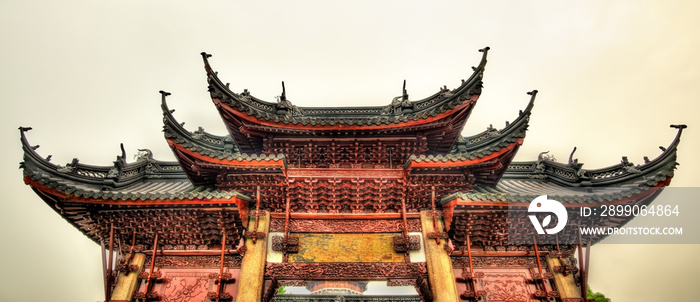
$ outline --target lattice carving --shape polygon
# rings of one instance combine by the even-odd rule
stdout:
[[[221,265],[220,261],[221,257],[217,255],[205,256],[200,255],[194,256],[162,256],[160,255],[156,257],[155,264],[156,267],[165,268],[219,268]],[[242,259],[241,255],[226,255],[224,258],[224,266],[231,268],[240,268]],[[145,268],[150,266],[151,257],[148,258]]]
[[[473,266],[481,268],[537,268],[537,262],[534,257],[495,257],[487,256],[485,257],[473,257]],[[451,256],[453,268],[460,269],[468,265],[468,261],[467,257],[455,256]]]
[[[298,233],[397,233],[403,231],[403,223],[401,219],[344,219],[322,220],[300,219],[294,219],[289,221],[289,232]],[[270,232],[284,232],[284,219],[271,219]],[[409,232],[421,232],[421,225],[419,219],[407,219],[408,229]]]
[[[266,263],[265,275],[270,278],[274,277],[280,279],[301,279],[316,280],[325,279],[348,280],[370,280],[396,278],[417,278],[418,276],[427,274],[427,269],[426,264],[422,262],[416,263]]]
[[[318,141],[313,144],[295,141],[287,141],[279,140],[272,144],[272,148],[263,152],[268,153],[280,153],[285,155],[290,166],[298,168],[357,168],[361,167],[378,168],[394,168],[401,167],[411,155],[418,154],[418,146],[415,140],[392,141],[388,142],[377,140],[333,141]]]
[[[486,275],[482,282],[483,286],[483,293],[488,301],[510,301],[517,302],[519,301],[526,302],[530,301],[530,297],[531,295],[528,286],[528,277],[523,273],[491,273]]]
[[[332,214],[345,213],[398,213],[401,208],[401,198],[404,188],[402,180],[397,178],[389,179],[341,178],[335,177],[329,178],[308,177],[296,179],[290,182],[288,190],[289,195],[292,200],[290,207],[292,213],[298,212],[317,213],[328,213]]]

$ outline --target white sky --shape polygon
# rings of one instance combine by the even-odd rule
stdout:
[[[99,248],[58,216],[22,183],[18,126],[31,126],[30,143],[42,145],[38,153],[53,156],[53,163],[65,164],[76,156],[84,163],[109,166],[119,153],[119,143],[124,142],[129,158],[140,148],[150,148],[158,159],[174,160],[162,136],[158,89],[172,92],[169,104],[190,131],[202,126],[211,133],[226,133],[207,92],[200,51],[212,52],[211,64],[235,92],[247,88],[255,96],[271,101],[281,92],[280,81],[285,81],[288,99],[300,106],[386,105],[400,93],[403,79],[413,100],[428,96],[444,85],[454,89],[479,61],[478,48],[491,46],[484,82],[485,89],[465,129],[465,135],[483,131],[490,123],[499,129],[527,105],[529,89],[539,90],[527,138],[515,160],[534,160],[539,151],[549,151],[564,162],[575,145],[579,148],[575,156],[590,169],[616,164],[624,154],[635,164],[661,153],[656,146],[669,144],[676,132],[667,125],[674,123],[688,124],[680,149],[674,186],[698,186],[699,160],[694,151],[700,149],[698,118],[700,67],[699,4],[691,1],[588,1],[463,1],[447,2],[387,1],[267,1],[260,3],[225,1],[4,1],[0,2],[0,98],[0,135],[6,144],[0,162],[2,198],[0,205],[0,301],[95,301],[103,299]],[[603,292],[614,301],[694,301],[700,293],[697,276],[699,246],[682,245],[666,246],[597,245],[593,248],[590,283],[594,290]]]

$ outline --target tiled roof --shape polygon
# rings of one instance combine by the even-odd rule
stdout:
[[[164,119],[164,134],[166,138],[187,149],[212,158],[224,160],[253,161],[258,161],[281,160],[285,159],[284,154],[245,154],[240,152],[233,139],[229,136],[219,136],[208,133],[200,128],[196,132],[191,132],[185,129],[181,124],[177,122],[172,114],[175,111],[168,108],[165,97],[170,93],[160,91],[163,94],[161,107],[163,111]]]
[[[449,153],[444,155],[430,155],[410,156],[409,161],[421,162],[424,161],[440,162],[473,160],[487,156],[504,148],[520,139],[525,137],[537,90],[530,92],[531,98],[525,110],[520,112],[518,117],[512,123],[508,123],[506,127],[500,130],[489,127],[486,131],[470,137],[460,137],[455,145]]]
[[[280,102],[275,103],[263,101],[252,96],[247,90],[241,93],[236,93],[230,90],[227,84],[223,83],[209,65],[208,59],[211,55],[202,52],[208,77],[209,87],[212,98],[221,100],[229,106],[256,118],[277,123],[297,125],[359,125],[388,125],[420,120],[438,115],[456,107],[472,97],[481,93],[482,79],[488,51],[488,47],[481,50],[483,54],[479,67],[474,67],[473,74],[458,87],[451,90],[444,88],[437,93],[424,99],[416,101],[408,101],[408,95],[404,89],[404,94],[396,98],[389,105],[376,107],[352,107],[336,108],[314,107],[298,107],[293,105],[283,96]]]
[[[670,145],[656,158],[642,165],[632,166],[623,159],[623,163],[602,169],[588,170],[582,169],[582,165],[575,162],[564,164],[545,159],[529,162],[515,162],[511,164],[499,183],[493,188],[483,186],[475,188],[470,192],[457,193],[443,198],[442,203],[457,198],[472,200],[502,202],[509,201],[528,202],[540,195],[550,195],[557,200],[573,203],[587,203],[599,201],[612,200],[628,197],[664,182],[671,177],[676,166],[676,152],[684,126],[677,126],[678,133]],[[176,162],[156,161],[146,154],[134,163],[121,163],[118,159],[113,167],[99,167],[81,164],[77,160],[64,166],[56,165],[39,156],[27,140],[25,134],[27,127],[21,130],[21,138],[25,155],[21,166],[24,170],[24,175],[33,181],[52,189],[77,197],[111,200],[156,200],[213,199],[237,197],[247,199],[251,199],[234,191],[192,185]],[[449,160],[457,155],[451,154],[446,156],[429,158],[431,160]],[[508,129],[516,129],[523,126],[517,119]]]
[[[165,162],[152,159],[149,152],[133,163],[126,163],[121,156],[115,162],[114,166],[95,166],[82,164],[75,160],[65,166],[56,165],[41,157],[28,142],[25,135],[27,128],[21,128],[21,139],[24,151],[24,160],[21,164],[26,180],[77,198],[85,198],[105,200],[130,200],[134,201],[171,200],[195,200],[240,198],[249,200],[250,198],[232,190],[226,190],[192,185],[176,162]]]
[[[563,175],[577,175],[573,166],[542,159],[538,161],[512,163],[500,181],[494,188],[478,187],[469,192],[456,193],[442,199],[442,203],[457,198],[468,200],[503,202],[528,202],[540,195],[549,195],[557,200],[570,203],[585,203],[614,200],[634,195],[664,182],[672,176],[676,165],[676,152],[682,130],[681,126],[676,137],[666,150],[655,159],[632,168],[624,163],[602,169],[586,170],[576,179],[562,180]],[[25,160],[21,165],[24,170],[24,175],[36,183],[72,196],[108,200],[172,200],[250,198],[234,191],[200,186],[193,186],[176,163],[157,161],[146,156],[134,163],[126,164],[120,168],[118,163],[113,167],[97,167],[76,162],[63,166],[53,164],[39,156],[27,141],[24,128],[21,137],[25,154]],[[590,175],[609,175],[605,178],[591,179]]]
[[[623,158],[622,163],[607,168],[590,170],[583,169],[581,164],[571,157],[569,164],[558,163],[541,157],[538,161],[512,163],[497,185],[493,188],[485,187],[476,187],[470,192],[462,192],[453,194],[444,198],[440,202],[445,203],[456,198],[474,201],[511,202],[530,202],[536,197],[545,195],[561,202],[572,203],[587,203],[618,200],[632,196],[653,187],[662,186],[672,177],[676,166],[676,151],[684,125],[677,126],[673,125],[678,131],[676,136],[670,145],[655,160],[649,160],[644,164],[635,166]]]

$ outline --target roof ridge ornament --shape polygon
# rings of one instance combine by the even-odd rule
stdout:
[[[294,116],[299,116],[303,115],[302,111],[295,105],[292,104],[286,97],[286,90],[285,85],[283,80],[282,82],[282,94],[278,97],[278,101],[275,107],[278,114],[284,115],[289,117]]]
[[[589,180],[590,178],[587,173],[588,172],[581,167],[583,167],[583,163],[579,163],[578,158],[574,158],[574,154],[577,150],[577,146],[574,146],[569,156],[568,162],[568,166],[572,168],[574,171],[577,178],[577,180]]]
[[[622,156],[621,160],[621,164],[624,171],[631,174],[636,174],[641,173],[640,166],[640,165],[635,166],[632,162],[629,161],[627,156]]]
[[[208,58],[212,57],[212,55],[205,52],[201,52],[202,57],[204,62],[205,68],[206,73],[207,71],[207,75],[213,74],[214,73],[208,61]]]
[[[482,58],[478,67],[476,68],[473,67],[472,69],[476,70],[477,69],[482,69],[484,68],[487,61],[487,58],[488,52],[490,49],[491,48],[487,46],[483,48],[478,50],[478,51],[483,53]]]
[[[406,88],[406,82],[405,78],[403,82],[402,95],[402,99],[403,101],[407,101],[409,96],[408,95]]]
[[[280,101],[282,102],[286,101],[286,91],[284,81],[282,81],[282,93],[280,97]]]
[[[531,97],[529,102],[525,110],[525,112],[530,112],[534,106],[534,102],[538,93],[538,89],[537,91],[536,89],[526,93],[528,94],[526,95],[530,95]]]
[[[127,157],[124,145],[124,143],[120,143],[120,145],[121,155],[118,155],[116,160],[114,163],[115,165],[119,164],[122,165],[126,165],[126,159]]]
[[[159,90],[160,95],[161,93],[162,99],[162,103],[165,103],[166,101],[166,97],[172,94],[169,92],[167,92],[163,90]]]
[[[688,125],[682,124],[671,124],[670,127],[673,128],[679,129],[679,132],[688,127],[686,126]]]
[[[409,96],[406,89],[406,80],[403,81],[402,95],[394,97],[389,105],[385,106],[381,111],[381,115],[391,115],[398,116],[410,113],[414,111],[413,105],[408,101]]]
[[[677,147],[680,141],[680,139],[683,129],[687,128],[687,125],[683,124],[671,124],[670,127],[673,128],[678,129],[676,136],[669,146],[666,148],[662,147],[664,146],[659,146],[659,147],[664,153],[668,150],[675,150]]]
[[[141,161],[143,160],[150,161],[148,162],[154,161],[153,154],[153,152],[149,149],[145,148],[143,149],[137,149],[138,151],[138,153],[134,155],[134,159],[137,161]]]
[[[572,151],[571,152],[569,156],[568,163],[568,165],[573,167],[574,166],[578,164],[578,159],[573,157],[575,152],[576,152],[577,148],[578,147],[574,146]]]

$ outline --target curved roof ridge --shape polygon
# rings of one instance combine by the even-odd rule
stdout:
[[[342,123],[340,124],[390,124],[422,119],[431,116],[447,111],[470,99],[470,95],[480,95],[482,85],[481,81],[487,60],[488,47],[480,50],[483,54],[479,66],[474,68],[471,76],[458,87],[451,90],[444,88],[427,98],[415,101],[407,101],[407,94],[404,94],[404,100],[397,96],[389,105],[379,106],[355,107],[297,107],[285,99],[276,103],[264,101],[254,97],[246,90],[239,94],[231,91],[228,84],[224,84],[210,65],[208,59],[211,55],[206,53],[202,53],[209,84],[209,88],[212,98],[219,99],[224,103],[240,111],[265,120],[289,124],[318,125]]]
[[[244,160],[278,160],[285,156],[281,154],[251,154],[241,153],[231,136],[219,136],[207,133],[200,127],[199,131],[191,132],[182,127],[184,123],[178,123],[172,113],[176,110],[168,108],[166,97],[171,93],[161,91],[162,96],[161,107],[164,116],[163,120],[164,122],[163,131],[166,138],[174,143],[194,152],[213,158],[235,160],[233,159]]]
[[[64,166],[50,163],[51,155],[44,158],[35,151],[39,146],[31,146],[26,136],[26,132],[32,129],[31,127],[20,127],[20,138],[24,154],[20,167],[24,169],[24,175],[36,181],[46,181],[46,179],[61,179],[86,184],[103,186],[103,188],[114,188],[125,187],[141,180],[154,178],[163,179],[173,179],[186,178],[178,163],[153,159],[151,150],[146,149],[139,149],[139,153],[135,162],[126,162],[126,155],[122,145],[122,155],[118,156],[111,166],[99,166],[80,163],[76,157]]]
[[[503,177],[504,179],[512,178],[547,179],[565,186],[579,187],[604,186],[629,183],[642,179],[648,179],[646,186],[654,186],[673,176],[673,171],[678,164],[676,160],[677,150],[682,132],[686,125],[670,125],[678,130],[672,142],[666,147],[659,147],[663,152],[651,161],[645,156],[645,163],[635,165],[628,160],[626,156],[622,156],[620,163],[606,167],[593,169],[583,169],[583,163],[579,163],[577,159],[573,156],[576,148],[572,151],[567,164],[553,161],[544,156],[544,152],[540,153],[537,161],[519,162],[512,162]]]
[[[161,107],[163,114],[163,120],[164,124],[163,128],[166,138],[175,137],[186,139],[187,142],[202,148],[211,150],[212,152],[223,153],[239,153],[238,147],[230,135],[220,136],[208,133],[201,126],[197,131],[192,132],[184,128],[184,123],[179,123],[174,116],[175,109],[170,109],[165,98],[171,93],[160,90],[162,96]]]
[[[467,137],[463,137],[455,144],[450,153],[454,155],[466,153],[472,153],[476,152],[480,149],[487,149],[496,142],[498,141],[502,142],[506,137],[511,138],[521,138],[525,137],[525,133],[529,125],[529,118],[531,115],[535,99],[538,92],[537,89],[526,93],[531,96],[530,100],[524,110],[520,110],[518,117],[511,122],[506,122],[506,126],[500,130],[495,129],[491,125],[483,132]]]
[[[677,165],[676,154],[682,132],[687,126],[683,125],[670,125],[678,130],[675,137],[668,147],[660,147],[663,152],[653,160],[646,159],[644,164],[635,166],[624,159],[622,163],[605,168],[590,170],[581,169],[582,164],[573,159],[573,151],[570,157],[568,165],[545,159],[541,153],[539,161],[521,162],[514,162],[510,164],[506,172],[494,188],[490,188],[482,186],[473,188],[471,192],[457,192],[441,199],[440,203],[444,204],[456,198],[485,202],[529,202],[539,195],[547,195],[561,202],[569,204],[586,204],[631,198],[646,191],[652,193],[669,185]],[[603,177],[595,178],[591,177],[590,173],[603,173]],[[578,175],[576,169],[584,172],[583,176]],[[576,177],[570,180],[567,176]]]

